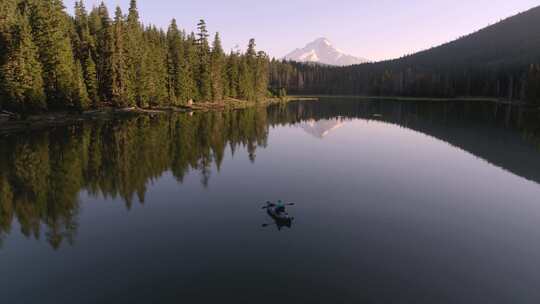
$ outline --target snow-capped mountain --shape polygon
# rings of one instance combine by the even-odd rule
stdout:
[[[360,58],[345,54],[341,51],[333,46],[327,38],[319,38],[305,46],[304,48],[295,50],[284,57],[285,59],[300,62],[311,62],[330,65],[340,66],[344,66],[368,62],[368,59]]]

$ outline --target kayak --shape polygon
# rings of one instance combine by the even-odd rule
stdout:
[[[285,212],[279,212],[277,211],[275,206],[268,205],[267,210],[268,215],[274,219],[274,221],[282,223],[286,223],[291,222],[293,218],[289,216],[289,214]]]

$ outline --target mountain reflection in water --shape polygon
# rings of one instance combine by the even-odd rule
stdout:
[[[329,119],[317,121],[313,120],[309,120],[301,123],[300,126],[304,131],[311,135],[317,138],[323,138],[327,136],[331,132],[341,127],[345,124],[340,117],[333,119]]]

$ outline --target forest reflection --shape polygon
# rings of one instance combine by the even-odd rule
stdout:
[[[153,118],[144,116],[108,121],[82,122],[76,125],[8,135],[0,138],[0,242],[11,230],[15,220],[19,223],[21,231],[26,237],[47,240],[54,249],[64,244],[72,244],[76,236],[80,206],[79,195],[84,190],[91,196],[109,198],[121,198],[129,211],[135,201],[144,203],[148,185],[169,171],[180,184],[190,171],[199,172],[202,185],[208,187],[212,168],[220,169],[228,148],[233,154],[240,148],[246,148],[251,162],[255,161],[257,148],[266,147],[270,128],[274,126],[296,124],[307,121],[317,121],[336,118],[377,120],[419,131],[445,141],[522,177],[540,184],[540,159],[537,154],[540,141],[539,115],[537,111],[485,103],[449,103],[360,101],[352,99],[300,102],[235,111],[169,115]]]
[[[81,124],[25,134],[16,134],[0,139],[0,231],[0,242],[3,235],[8,234],[15,219],[20,223],[21,231],[25,236],[39,239],[44,235],[53,248],[58,248],[63,242],[72,243],[77,230],[77,217],[79,209],[79,194],[83,189],[93,196],[102,196],[106,198],[122,198],[129,210],[135,198],[144,204],[148,184],[169,169],[180,184],[189,170],[200,171],[202,184],[207,187],[213,163],[219,169],[228,146],[233,153],[240,146],[246,147],[250,160],[254,161],[257,147],[266,145],[268,133],[266,108],[255,108],[242,111],[220,112],[190,115],[186,114],[154,118],[147,117]]]

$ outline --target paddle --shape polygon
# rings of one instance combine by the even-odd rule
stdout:
[[[266,202],[267,205],[263,207],[261,208],[263,209],[267,209],[275,206],[277,206],[269,201]]]
[[[277,205],[272,203],[267,203],[267,205],[261,208],[263,209],[267,209],[273,207],[274,207]],[[293,206],[297,203],[287,203],[285,204],[283,205],[285,206]]]

